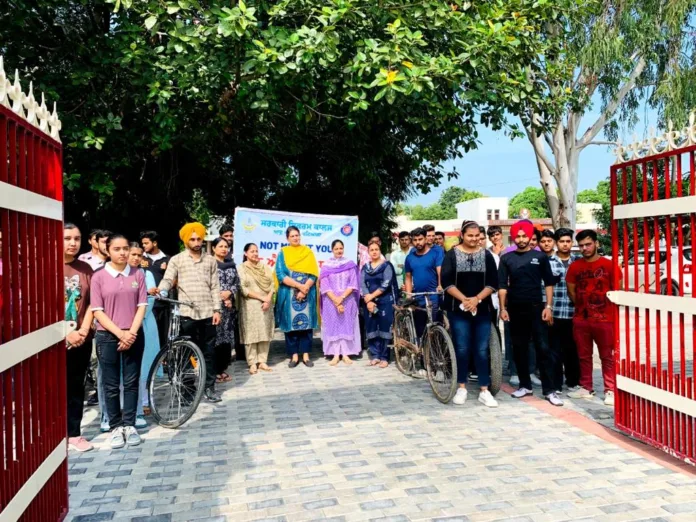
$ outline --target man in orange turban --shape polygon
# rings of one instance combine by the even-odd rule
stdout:
[[[179,235],[181,239],[186,245],[194,233],[198,235],[203,241],[206,236],[206,228],[201,223],[197,222],[192,222],[184,225],[180,230]]]

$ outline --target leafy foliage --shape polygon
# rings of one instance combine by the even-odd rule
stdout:
[[[543,56],[560,47],[564,34],[550,36],[542,31],[549,22],[571,16],[581,7],[573,1],[499,0],[488,2],[413,0],[108,0],[5,0],[0,16],[4,36],[0,48],[9,67],[16,67],[51,99],[57,99],[63,122],[68,216],[93,226],[102,225],[132,233],[144,225],[159,229],[165,242],[186,217],[185,205],[199,188],[213,214],[229,215],[237,205],[317,212],[357,214],[373,228],[386,228],[395,204],[417,188],[425,193],[445,176],[442,164],[475,147],[477,123],[505,129],[507,116],[529,106],[545,115],[549,102],[538,79]]]
[[[540,188],[536,187],[527,187],[521,192],[512,197],[509,202],[509,207],[508,211],[511,218],[519,218],[521,210],[525,209],[529,210],[529,218],[551,218],[544,191]]]

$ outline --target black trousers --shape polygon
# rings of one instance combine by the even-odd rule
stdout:
[[[215,350],[215,374],[218,375],[222,374],[229,367],[231,360],[231,354],[232,348],[229,343],[224,343],[216,345]]]
[[[83,416],[83,409],[85,390],[85,381],[86,375],[90,362],[92,346],[92,338],[90,334],[83,345],[78,347],[74,347],[68,350],[66,355],[67,377],[67,421],[68,437],[79,437],[81,433],[80,427]]]
[[[169,306],[156,306],[160,303],[155,303],[153,310],[153,314],[157,325],[160,348],[164,347],[167,341],[169,327],[170,315],[171,312]]]
[[[210,388],[214,389],[216,376],[215,369],[215,350],[216,328],[212,323],[212,318],[196,320],[186,317],[181,317],[180,322],[180,332],[182,336],[190,337],[193,342],[200,348],[203,353],[206,366],[206,389]]]
[[[559,391],[563,384],[563,377],[565,371],[565,382],[568,387],[579,386],[580,371],[578,354],[573,333],[573,319],[555,319],[549,331],[553,373],[554,387]]]
[[[552,361],[548,339],[548,328],[541,318],[545,305],[541,303],[524,303],[514,304],[510,303],[507,308],[510,318],[510,328],[514,358],[517,369],[521,387],[531,390],[532,386],[530,375],[529,360],[529,344],[532,339],[536,351],[537,361],[541,376],[543,394],[547,395],[555,391],[552,368]]]
[[[144,331],[140,329],[135,342],[128,350],[118,351],[118,338],[108,331],[98,331],[96,334],[97,354],[102,373],[104,397],[111,430],[124,426],[135,426],[139,388],[139,383],[141,364],[144,348]],[[120,392],[121,374],[123,378],[123,413],[120,402]]]

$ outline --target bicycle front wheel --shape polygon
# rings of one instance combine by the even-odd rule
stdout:
[[[490,366],[490,375],[491,381],[489,389],[492,395],[496,395],[500,390],[502,384],[503,364],[502,346],[500,333],[495,324],[491,324],[491,332],[489,342]]]
[[[181,426],[193,415],[197,408],[204,392],[206,373],[205,361],[199,346],[189,341],[179,340],[161,350],[149,372],[148,381],[148,386],[150,405],[153,418],[160,426],[168,428],[176,428]]]
[[[446,330],[440,325],[430,325],[426,333],[424,351],[427,376],[433,392],[438,400],[443,403],[449,403],[454,396],[457,388],[457,365],[455,351],[450,337]]]
[[[413,376],[416,370],[416,354],[413,349],[416,344],[416,337],[414,328],[410,313],[405,311],[396,312],[393,329],[394,341],[394,351],[396,366],[405,376]]]

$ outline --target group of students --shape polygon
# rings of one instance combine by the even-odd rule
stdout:
[[[514,245],[504,247],[502,229],[496,225],[486,229],[471,220],[462,224],[459,244],[444,252],[444,234],[436,232],[431,225],[399,234],[399,249],[390,256],[406,292],[444,291],[444,300],[433,302],[435,313],[440,303],[448,317],[457,358],[459,388],[453,400],[454,404],[464,404],[467,398],[466,383],[472,377],[476,377],[481,390],[479,401],[490,408],[498,405],[489,392],[490,378],[489,343],[492,324],[497,325],[499,319],[503,319],[510,383],[518,387],[512,396],[519,398],[532,394],[533,383],[541,386],[543,395],[552,405],[561,406],[564,381],[570,398],[590,398],[594,397],[593,376],[593,344],[597,345],[602,366],[605,405],[614,405],[614,309],[606,295],[614,287],[613,262],[601,256],[596,232],[589,230],[580,231],[575,238],[571,229],[539,230],[528,220],[520,220],[510,229]],[[571,255],[574,238],[582,256]],[[419,336],[424,326],[415,321]]]
[[[193,304],[181,306],[181,331],[202,349],[206,363],[205,400],[215,403],[221,400],[214,385],[232,380],[226,372],[233,349],[239,359],[243,349],[250,374],[271,370],[266,361],[276,326],[284,333],[290,368],[314,365],[310,357],[314,329],[321,327],[324,355],[331,358],[329,365],[352,364],[352,357],[360,356],[364,339],[371,354],[370,366],[388,367],[395,306],[400,293],[445,293],[442,300],[436,294],[431,300],[434,316],[447,313],[456,350],[459,388],[453,403],[465,404],[470,373],[476,373],[480,390],[478,400],[489,408],[498,406],[490,391],[489,346],[492,325],[503,319],[520,385],[512,396],[520,398],[532,393],[533,368],[529,356],[535,353],[545,398],[559,407],[564,374],[570,397],[592,398],[592,343],[598,344],[604,378],[606,404],[613,404],[613,309],[605,295],[613,286],[612,263],[599,255],[596,232],[582,230],[576,238],[583,258],[572,258],[573,231],[566,230],[536,232],[531,222],[522,219],[510,229],[515,245],[504,249],[500,227],[489,227],[487,235],[492,247],[486,247],[486,231],[472,220],[463,222],[459,243],[447,251],[432,225],[399,234],[399,248],[387,260],[382,254],[380,237],[373,236],[358,261],[346,258],[342,241],[336,239],[331,246],[333,257],[319,266],[312,250],[301,243],[300,229],[292,226],[285,231],[288,244],[279,251],[274,269],[259,259],[258,247],[253,242],[244,246],[244,262],[237,266],[230,257],[233,229],[227,225],[212,243],[212,257],[202,249],[207,230],[199,223],[187,223],[179,232],[185,250],[170,258],[159,249],[156,232],[142,232],[139,243],[107,231],[94,231],[89,238],[91,251],[78,258],[82,237],[76,225],[64,224],[65,298],[67,321],[75,321],[76,329],[68,335],[68,435],[71,448],[87,452],[93,446],[80,435],[85,377],[90,361],[94,336],[99,367],[98,376],[103,431],[111,431],[111,448],[140,444],[137,428],[144,427],[148,399],[145,383],[153,359],[167,340],[168,309],[155,301],[155,296],[176,292],[178,300]],[[428,317],[418,312],[414,317],[418,338],[424,330]],[[415,299],[424,307],[426,296]]]
[[[230,257],[233,230],[229,225],[221,228],[221,236],[212,242],[213,256],[209,255],[202,249],[207,230],[199,223],[188,223],[179,232],[185,248],[180,254],[170,257],[160,251],[156,231],[142,232],[139,242],[129,242],[124,236],[103,230],[94,230],[88,239],[92,250],[78,257],[82,241],[81,231],[73,224],[67,222],[64,226],[65,321],[75,321],[75,328],[66,338],[67,354],[68,426],[69,447],[80,452],[92,450],[92,445],[81,436],[85,379],[90,363],[93,339],[98,361],[97,379],[102,432],[111,432],[110,444],[113,449],[141,443],[137,429],[147,426],[145,418],[148,409],[147,377],[157,353],[166,344],[169,327],[169,306],[155,299],[157,295],[174,297],[187,304],[181,306],[180,335],[188,336],[202,349],[206,364],[205,399],[213,403],[222,401],[214,385],[232,380],[226,371],[232,359],[232,349],[240,358],[243,352],[251,374],[272,369],[266,363],[274,329],[273,299],[275,291],[272,269],[259,261],[258,248],[254,245],[245,246],[245,262],[238,267]]]

